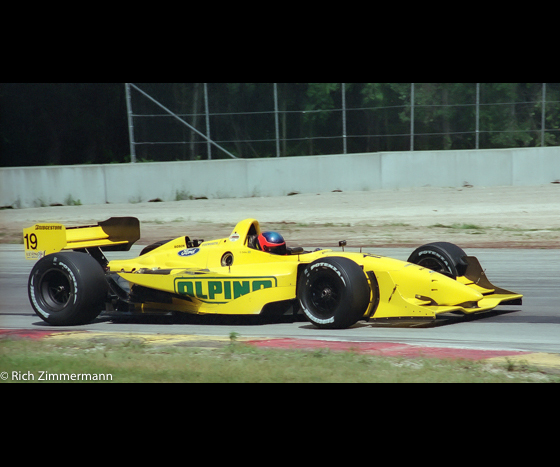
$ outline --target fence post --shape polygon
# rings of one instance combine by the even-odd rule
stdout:
[[[136,158],[134,140],[134,136],[133,123],[131,103],[130,88],[130,83],[125,83],[125,87],[127,110],[128,121],[129,137],[130,149],[131,163],[136,163]]]
[[[275,121],[276,143],[276,157],[280,157],[279,133],[278,107],[277,85],[277,84],[278,83],[273,83],[274,97],[274,105]]]
[[[345,83],[342,83],[342,112],[343,134],[343,153],[347,155],[347,141],[346,114],[346,110],[345,89]]]
[[[414,87],[414,83],[411,83],[411,121],[410,134],[411,132],[410,141],[410,151],[414,151],[414,92],[415,88]]]
[[[479,149],[479,117],[480,95],[480,83],[476,83],[476,119],[475,140],[475,149]]]
[[[542,83],[542,105],[541,126],[541,147],[545,147],[545,112],[546,90],[546,83]]]
[[[206,134],[208,138],[210,138],[209,112],[208,102],[208,98],[207,83],[204,83],[204,93],[205,103],[206,125]],[[211,144],[209,139],[207,141],[207,146],[208,160],[212,159],[211,154]]]

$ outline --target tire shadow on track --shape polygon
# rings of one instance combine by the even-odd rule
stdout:
[[[444,326],[461,323],[488,319],[520,311],[516,309],[502,310],[494,310],[496,309],[485,312],[471,315],[453,314],[446,314],[438,315],[436,319],[428,318],[418,318],[414,319],[406,318],[391,318],[373,319],[367,323],[357,323],[365,326],[376,327],[399,327],[430,328]]]
[[[289,314],[278,316],[244,315],[193,315],[185,313],[181,313],[161,315],[140,315],[132,314],[128,315],[120,314],[118,316],[102,313],[95,322],[112,322],[116,324],[126,323],[149,324],[155,325],[159,324],[166,325],[182,324],[189,325],[242,325],[250,326],[267,324],[303,322],[307,321],[304,315],[295,315]]]
[[[118,324],[175,325],[197,325],[218,326],[222,325],[253,326],[272,324],[302,323],[302,329],[317,329],[303,314],[267,315],[193,315],[185,313],[144,315],[120,313],[116,315],[111,313],[103,312],[89,324],[109,323]],[[488,322],[504,322],[492,319],[520,311],[515,309],[507,310],[491,310],[487,312],[474,315],[439,315],[436,319],[426,318],[392,318],[372,319],[367,322],[361,320],[349,328],[362,328],[366,327],[379,328],[431,328],[481,320],[488,320]],[[508,316],[507,321],[519,323],[543,322],[560,324],[560,317],[546,317]],[[43,321],[38,321],[31,324],[38,327],[51,326]]]

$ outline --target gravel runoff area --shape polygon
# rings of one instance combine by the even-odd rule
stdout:
[[[433,241],[450,241],[462,247],[529,248],[560,248],[560,184],[552,183],[544,186],[512,187],[428,187],[388,190],[299,194],[277,197],[267,197],[204,199],[128,204],[61,206],[0,210],[0,243],[22,243],[22,229],[38,222],[58,222],[68,226],[93,224],[113,216],[136,216],[141,222],[141,238],[137,244],[146,244],[183,235],[207,240],[228,236],[237,222],[249,217],[258,219],[263,230],[276,230],[283,234],[289,246],[337,246],[339,240],[347,240],[349,247],[416,246]]]

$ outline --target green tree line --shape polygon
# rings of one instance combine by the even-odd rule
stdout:
[[[343,92],[342,83],[277,83],[278,114],[273,113],[275,107],[273,83],[208,83],[205,90],[203,83],[137,83],[138,87],[204,134],[208,124],[211,138],[234,155],[245,158],[276,156],[276,117],[278,117],[279,149],[281,156],[290,156],[344,153],[343,119],[346,118],[346,149],[347,153],[410,150],[411,116],[414,120],[414,150],[473,149],[475,145],[477,87],[475,83],[418,83],[414,85],[414,109],[411,115],[411,83],[345,83]],[[122,83],[2,83],[0,87],[0,166],[17,166],[129,162],[130,156],[125,87]],[[479,87],[478,148],[536,147],[542,144],[543,85],[539,83],[481,83]],[[136,156],[138,161],[207,159],[208,153],[206,141],[132,88],[131,95]],[[544,145],[549,146],[560,145],[560,83],[547,83],[545,89],[545,122]],[[213,146],[210,153],[213,159],[229,157]],[[206,122],[206,102],[210,118]]]

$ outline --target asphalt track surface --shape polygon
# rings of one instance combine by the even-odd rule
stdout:
[[[501,230],[489,230],[487,235],[469,235],[461,230],[457,232],[472,244],[440,234],[438,240],[455,241],[471,255],[477,256],[490,280],[497,285],[523,294],[523,306],[501,306],[486,314],[465,319],[439,319],[429,325],[420,325],[403,322],[391,325],[374,322],[360,322],[346,330],[321,330],[304,320],[287,317],[274,321],[222,317],[200,319],[196,317],[186,323],[173,321],[171,317],[132,319],[117,322],[102,314],[92,323],[83,326],[53,327],[46,324],[33,311],[27,298],[27,279],[34,262],[25,260],[22,244],[0,244],[0,332],[37,331],[134,334],[171,339],[228,340],[232,332],[242,339],[282,343],[289,346],[308,345],[314,342],[322,346],[328,343],[342,349],[349,346],[389,347],[395,345],[423,348],[458,349],[468,356],[470,351],[523,352],[557,357],[551,365],[560,368],[560,289],[559,285],[560,251],[557,237],[560,215],[560,190],[557,185],[532,189],[504,188],[462,190],[429,188],[396,192],[327,194],[321,196],[289,197],[273,199],[221,200],[187,201],[172,203],[145,203],[141,205],[60,207],[0,211],[0,228],[28,226],[38,221],[55,221],[77,225],[118,215],[135,215],[153,231],[143,230],[143,237],[158,239],[171,237],[184,226],[176,221],[177,211],[205,219],[204,226],[211,230],[214,222],[231,222],[231,227],[243,217],[255,217],[264,222],[284,222],[287,229],[291,223],[312,224],[321,220],[326,236],[331,234],[324,223],[332,219],[334,223],[354,218],[353,213],[363,213],[367,206],[378,203],[369,215],[381,226],[384,222],[390,231],[405,220],[414,229],[421,229],[423,224],[466,222],[501,226]],[[550,229],[544,234],[537,232],[523,233],[522,242],[533,242],[532,248],[495,248],[503,235],[517,235],[504,227]],[[413,247],[366,248],[366,251],[406,260]],[[128,252],[107,253],[108,258],[135,257],[146,243],[141,241]],[[411,231],[418,245],[424,243],[423,231],[432,242],[433,229]],[[535,235],[551,235],[542,250],[532,239]],[[484,240],[493,243],[494,248],[480,248],[486,244]],[[363,203],[359,210],[348,208],[352,206]],[[383,210],[390,203],[393,209]],[[237,208],[245,202],[245,209]],[[174,233],[169,235],[171,225]]]
[[[560,354],[560,290],[557,273],[560,262],[560,250],[518,249],[469,249],[468,253],[477,256],[491,281],[498,285],[524,294],[523,306],[502,306],[480,317],[465,319],[458,318],[437,320],[429,324],[404,322],[391,325],[361,322],[346,330],[320,330],[301,318],[284,317],[279,320],[261,320],[233,318],[194,319],[186,323],[174,321],[171,317],[142,317],[116,322],[103,315],[90,324],[78,326],[60,327],[49,326],[33,312],[27,297],[27,279],[34,262],[24,260],[23,245],[0,245],[0,329],[8,330],[63,331],[87,331],[97,333],[116,333],[194,337],[201,340],[214,339],[228,339],[232,332],[245,339],[271,339],[290,347],[302,346],[285,338],[298,339],[305,344],[315,340],[318,345],[330,347],[324,342],[331,342],[334,347],[344,349],[343,343],[359,346],[386,343],[433,348],[460,349],[467,358],[472,350],[494,351],[490,356],[501,355],[500,351]],[[370,251],[405,260],[410,253],[410,248],[380,248]],[[132,257],[138,254],[140,246],[134,246],[130,251],[107,254]],[[552,366],[559,365],[557,359]]]

